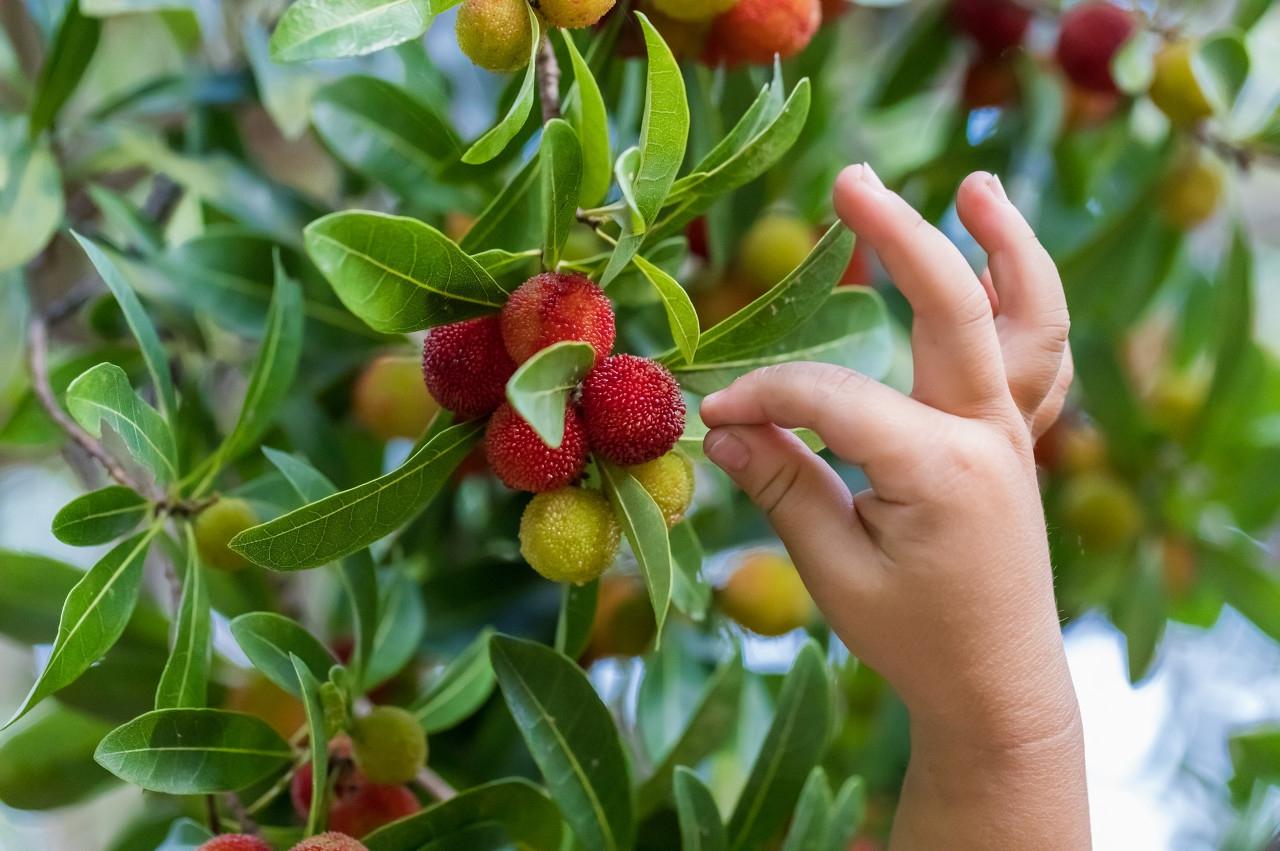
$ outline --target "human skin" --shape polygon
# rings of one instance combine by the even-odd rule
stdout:
[[[1091,845],[1079,709],[1064,654],[1032,449],[1036,438],[1059,416],[1073,372],[1067,341],[1069,319],[1059,276],[1050,258],[993,175],[978,172],[965,179],[956,196],[960,220],[988,255],[989,270],[976,276],[954,244],[881,183],[868,165],[854,165],[839,174],[833,198],[838,215],[877,255],[912,307],[913,390],[908,396],[846,368],[812,363],[781,364],[752,372],[702,402],[706,452],[768,516],[827,621],[852,652],[885,677],[903,698],[910,716],[911,756],[892,833],[891,851],[927,849],[1089,849]],[[786,429],[813,428],[834,454],[864,469],[871,488],[853,495],[833,470]]]

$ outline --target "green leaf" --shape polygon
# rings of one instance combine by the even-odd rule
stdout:
[[[300,658],[318,680],[326,678],[330,668],[339,662],[326,647],[303,627],[285,616],[269,612],[250,612],[230,621],[231,633],[254,667],[276,685],[295,696],[299,696],[298,678],[291,657]]]
[[[0,181],[0,271],[12,269],[24,264],[39,254],[53,236],[63,217],[64,203],[61,174],[56,160],[46,140],[30,141],[20,121],[0,122]]]
[[[172,649],[156,692],[155,709],[186,708],[201,708],[207,704],[207,688],[211,658],[211,644],[212,630],[210,606],[195,538],[194,525],[186,524],[187,562]]]
[[[538,238],[536,226],[540,218],[536,213],[535,187],[539,186],[540,157],[531,157],[482,211],[460,242],[460,247],[467,252],[474,253],[486,248],[505,248],[519,251]]]
[[[903,35],[888,53],[891,60],[889,67],[877,74],[878,83],[869,97],[872,108],[881,108],[894,105],[923,90],[934,78],[946,63],[956,42],[947,16],[948,4],[937,3],[922,11],[913,21]]]
[[[504,636],[494,636],[490,642],[491,660],[505,700],[528,747],[564,817],[584,847],[604,851],[617,851],[631,847],[635,831],[630,769],[611,715],[581,670],[570,659],[543,645]]]
[[[1194,76],[1205,96],[1213,106],[1215,113],[1222,115],[1230,112],[1235,104],[1249,74],[1250,60],[1248,49],[1241,35],[1233,31],[1210,36],[1198,45],[1192,58],[1192,68]]]
[[[494,312],[505,303],[506,294],[480,265],[435,228],[414,219],[364,211],[332,213],[308,225],[304,234],[308,254],[326,277],[345,306],[374,329],[386,333],[404,333]]]
[[[452,660],[413,710],[426,732],[432,734],[449,729],[469,717],[487,701],[493,690],[496,681],[489,655],[489,641],[493,629],[486,628]]]
[[[1158,549],[1148,546],[1141,549],[1138,559],[1112,607],[1115,624],[1125,636],[1126,641],[1128,678],[1135,685],[1145,679],[1150,672],[1168,621],[1168,604],[1163,577],[1162,555]]]
[[[462,162],[473,165],[484,164],[496,158],[515,137],[526,123],[535,100],[537,55],[541,45],[542,35],[539,19],[532,6],[527,9],[532,34],[530,56],[521,86],[506,115],[492,128],[473,143],[462,156]]]
[[[1264,556],[1251,544],[1240,544],[1233,547],[1216,550],[1206,559],[1205,572],[1210,582],[1218,588],[1226,602],[1250,620],[1263,632],[1274,639],[1280,640],[1280,582],[1273,573],[1257,563]]]
[[[371,689],[395,676],[416,654],[426,629],[426,616],[420,585],[402,571],[392,570],[387,576],[386,588],[381,597],[377,627],[367,669],[361,682],[363,688]]]
[[[462,150],[460,141],[450,125],[430,106],[394,84],[373,77],[353,75],[337,79],[319,91],[312,102],[312,120],[316,130],[330,150],[354,169],[382,183],[406,198],[418,198],[438,188],[438,175],[442,166],[458,160]]]
[[[672,337],[681,356],[687,362],[693,362],[699,343],[699,322],[696,310],[686,290],[672,276],[638,254],[633,261],[658,293],[665,309]]]
[[[1234,734],[1229,739],[1228,746],[1234,771],[1233,786],[1240,785],[1247,789],[1260,779],[1272,786],[1280,782],[1280,729],[1268,724]]]
[[[848,778],[837,792],[829,816],[824,847],[828,851],[844,851],[849,848],[864,818],[866,806],[865,795],[865,784],[862,778],[857,776]]]
[[[46,810],[70,805],[81,801],[113,781],[111,776],[94,763],[93,754],[98,742],[112,727],[107,723],[59,705],[55,705],[16,732],[6,737],[0,745],[0,801],[9,807],[22,810]]]
[[[803,780],[825,751],[832,720],[832,688],[820,649],[811,642],[802,649],[784,683],[778,699],[774,718],[731,817],[729,827],[732,849],[754,848],[777,834],[789,817]]]
[[[231,541],[231,547],[257,564],[275,570],[297,570],[318,566],[362,549],[405,523],[426,505],[443,486],[451,472],[482,437],[484,421],[470,421],[453,426],[437,434],[394,471],[377,479],[310,504],[267,523],[242,532]]]
[[[430,0],[297,0],[283,15],[272,35],[270,44],[272,58],[281,63],[364,55],[417,38],[424,34],[434,18]]]
[[[43,556],[0,550],[0,587],[5,590],[0,596],[0,634],[23,644],[34,645],[49,642],[57,630],[60,611],[68,594],[84,576],[83,572],[59,561]]]
[[[1213,351],[1213,377],[1192,436],[1193,452],[1198,455],[1213,445],[1221,445],[1235,440],[1239,426],[1232,400],[1252,396],[1253,392],[1247,381],[1242,380],[1248,373],[1244,366],[1253,347],[1254,310],[1253,279],[1253,252],[1243,226],[1238,223],[1232,233],[1231,241],[1215,278],[1216,303]]]
[[[669,531],[674,567],[673,579],[672,602],[677,609],[695,621],[704,620],[711,600],[711,585],[700,578],[700,574],[704,553],[699,539],[691,523],[686,521],[676,524]]]
[[[160,845],[156,847],[154,851],[196,851],[205,843],[215,836],[207,827],[187,817],[182,817],[173,822]],[[125,849],[113,849],[113,851],[125,851]]]
[[[94,55],[100,35],[101,23],[97,19],[83,16],[78,0],[71,0],[52,43],[49,47],[36,84],[36,94],[30,110],[30,133],[33,138],[52,125],[58,113],[74,91]]]
[[[163,235],[153,222],[147,219],[139,208],[124,196],[100,184],[89,184],[86,190],[101,214],[112,238],[119,244],[148,255],[161,251],[165,245]]]
[[[1,730],[11,725],[44,698],[74,681],[113,646],[122,634],[133,612],[141,588],[143,563],[151,540],[160,528],[157,524],[146,532],[122,542],[100,559],[72,588],[63,605],[56,639],[44,668],[21,705]]]
[[[660,642],[663,627],[671,600],[673,577],[673,565],[669,538],[665,518],[654,500],[639,482],[624,469],[601,460],[598,464],[605,490],[640,566],[655,614],[656,642]]]
[[[251,16],[244,16],[240,25],[244,55],[252,72],[258,101],[266,111],[286,141],[294,142],[307,132],[311,102],[322,81],[311,67],[276,62],[270,55],[269,35],[263,22]]]
[[[561,818],[559,810],[541,789],[526,780],[513,778],[493,781],[463,791],[451,799],[432,805],[413,815],[381,828],[362,839],[369,851],[419,851],[428,847],[435,848],[434,841],[450,839],[480,826],[492,826],[501,830],[505,840],[501,845],[532,849],[555,849],[561,847]],[[462,848],[501,847],[463,843]]]
[[[582,656],[589,644],[597,606],[599,590],[599,580],[595,580],[583,584],[563,583],[561,587],[562,599],[557,621],[555,640],[555,648],[568,657],[575,660]]]
[[[137,341],[157,395],[161,414],[171,422],[177,410],[176,394],[173,386],[168,356],[154,326],[133,289],[111,257],[96,243],[72,231],[74,236],[115,298],[134,337]]]
[[[685,851],[726,851],[728,844],[726,831],[715,801],[708,789],[691,769],[681,766],[676,769],[674,785],[676,805],[681,837],[681,848]]]
[[[107,543],[133,530],[147,514],[148,502],[131,489],[123,486],[112,485],[78,497],[59,510],[52,522],[53,535],[64,543],[74,546],[92,546]]]
[[[506,388],[506,397],[516,411],[549,447],[558,448],[562,442],[567,402],[570,395],[595,362],[595,352],[591,345],[578,341],[563,341],[542,349],[520,366],[508,381]]]
[[[103,421],[119,435],[132,457],[149,469],[161,485],[179,479],[177,452],[172,432],[163,417],[135,393],[124,370],[112,363],[102,363],[79,376],[68,387],[65,401],[70,412],[79,424],[95,438],[101,438]]]
[[[820,766],[814,766],[802,789],[783,844],[780,851],[827,851],[826,840],[827,819],[833,805],[833,796],[825,770]]]
[[[324,831],[327,821],[328,781],[328,747],[329,737],[326,725],[323,706],[319,695],[320,683],[303,659],[291,653],[290,660],[295,672],[299,695],[302,697],[308,725],[308,736],[311,756],[312,776],[312,791],[305,832],[309,836]]]
[[[519,252],[514,252],[503,249],[488,249],[472,255],[473,259],[483,267],[488,273],[496,278],[502,275],[528,269],[535,258],[540,258],[542,253],[540,249],[529,249]]]
[[[540,152],[541,191],[543,215],[543,268],[555,268],[559,261],[561,251],[576,220],[583,169],[583,154],[577,135],[569,124],[561,119],[553,119],[544,126]]]
[[[254,716],[213,709],[165,709],[147,713],[111,731],[100,743],[95,753],[95,760],[116,776],[146,790],[175,795],[210,794],[238,790],[264,779],[287,765],[293,756],[289,745],[264,721]]]
[[[623,151],[619,156],[614,166],[614,177],[630,216],[624,220],[624,234],[633,233],[637,236],[642,235],[647,228],[635,197],[635,180],[640,166],[641,152],[640,147],[632,146]],[[618,261],[611,261],[611,265],[616,265]]]
[[[573,68],[574,82],[566,96],[564,112],[569,122],[577,132],[582,152],[582,178],[580,190],[580,203],[584,206],[595,206],[606,197],[611,180],[610,145],[607,114],[603,98],[595,78],[568,32],[560,29]]]
[[[643,29],[648,59],[646,98],[640,138],[641,159],[634,182],[636,206],[646,225],[654,224],[684,158],[689,128],[689,111],[682,75],[669,47],[644,14],[635,13]]]

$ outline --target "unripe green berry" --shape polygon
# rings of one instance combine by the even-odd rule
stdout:
[[[687,22],[701,22],[708,21],[732,8],[739,0],[652,0],[654,6],[657,10],[675,20]]]
[[[1161,111],[1175,124],[1190,125],[1211,115],[1213,110],[1193,72],[1192,65],[1193,44],[1185,40],[1166,45],[1156,56],[1154,74],[1149,91],[1150,98]]]
[[[793,215],[776,213],[766,215],[756,221],[742,238],[738,258],[739,274],[758,290],[764,291],[778,283],[793,271],[807,256],[815,244],[812,228],[803,220]]]
[[[197,547],[202,560],[209,566],[223,571],[237,571],[249,565],[249,561],[228,546],[230,540],[244,530],[259,524],[259,519],[246,501],[235,498],[222,498],[203,510],[196,516],[194,524]]]
[[[563,28],[575,28],[591,26],[597,23],[614,5],[615,0],[532,0],[534,6],[551,26]]]
[[[532,34],[528,16],[528,3],[524,0],[466,0],[459,9],[456,20],[456,35],[460,49],[474,64],[491,71],[503,73],[517,71],[527,66],[532,44]]]
[[[426,762],[428,749],[426,735],[414,715],[398,707],[380,705],[366,715],[355,719],[351,730],[354,754],[358,768],[373,782],[381,784],[398,784],[410,782]]]
[[[620,541],[620,528],[607,498],[598,490],[573,487],[537,494],[529,503],[522,516],[520,528],[521,554],[537,572],[552,581],[582,584],[598,577],[611,565],[617,553]]]
[[[1091,552],[1116,551],[1130,544],[1140,532],[1143,524],[1142,508],[1132,490],[1125,483],[1108,472],[1097,471],[1076,476],[1067,482],[1062,493],[1062,514],[1065,525],[1077,535],[1084,549]]]
[[[679,452],[673,451],[648,462],[626,468],[631,475],[636,478],[658,505],[669,527],[673,526],[683,518],[692,500],[694,492],[694,471],[691,461]]]

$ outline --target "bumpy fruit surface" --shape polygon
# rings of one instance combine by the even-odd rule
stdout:
[[[419,802],[407,786],[375,784],[362,774],[351,761],[351,742],[345,737],[340,737],[331,746],[333,770],[333,790],[329,805],[329,827],[333,830],[353,837],[360,838],[387,824],[418,812],[422,808]],[[305,820],[310,809],[313,779],[311,763],[306,763],[296,771],[291,781],[290,798],[298,817]]]
[[[1134,31],[1135,21],[1130,13],[1109,3],[1093,0],[1073,7],[1062,16],[1056,51],[1057,62],[1069,80],[1081,87],[1092,91],[1114,93],[1117,89],[1110,68],[1113,57]]]
[[[423,356],[423,374],[428,391],[440,405],[460,417],[469,419],[485,416],[498,407],[505,399],[505,386],[516,367],[503,344],[498,315],[473,319],[432,328],[425,337]]]
[[[1106,472],[1092,472],[1077,476],[1066,483],[1062,495],[1062,516],[1067,527],[1078,536],[1085,550],[1096,552],[1114,551],[1130,543],[1138,535],[1143,521],[1141,508],[1131,489],[1123,482]]]
[[[587,443],[583,423],[577,410],[571,405],[566,412],[564,433],[560,447],[548,447],[538,435],[509,404],[505,403],[491,417],[485,435],[485,454],[491,469],[510,488],[538,493],[562,488],[576,480],[582,474],[587,458]]]
[[[619,524],[607,499],[599,490],[571,487],[535,495],[522,514],[519,535],[521,553],[533,569],[549,580],[582,584],[598,577],[611,565],[617,553],[620,540]]]
[[[766,636],[778,636],[807,625],[813,617],[814,605],[792,562],[785,555],[769,552],[757,552],[746,557],[718,594],[719,605],[723,612],[748,630]]]
[[[655,459],[671,450],[683,432],[685,423],[685,407],[677,382],[666,368],[652,360],[628,354],[614,355],[597,364],[582,382],[580,402],[587,440],[591,450],[613,463],[624,465],[636,465]]]
[[[398,784],[410,782],[427,761],[427,740],[424,730],[413,714],[399,707],[379,706],[355,720],[351,732],[355,760],[358,767],[372,782],[382,784]]]
[[[698,22],[707,21],[729,10],[736,4],[739,0],[652,0],[652,5],[660,12],[676,20],[691,22]]]
[[[382,440],[397,438],[415,439],[422,434],[439,408],[426,389],[419,364],[415,358],[389,355],[377,358],[367,365],[355,383],[353,390],[353,411],[358,422],[368,431]]]
[[[1211,217],[1220,203],[1224,185],[1224,178],[1221,166],[1207,156],[1198,156],[1185,160],[1174,167],[1164,179],[1160,195],[1160,209],[1171,225],[1183,230],[1190,230]]]
[[[466,0],[458,10],[456,21],[456,36],[460,49],[477,66],[492,71],[502,73],[517,71],[527,66],[532,44],[532,34],[528,14],[528,4],[523,0]]]
[[[367,846],[348,835],[335,831],[331,831],[307,838],[293,846],[289,851],[368,851]]]
[[[658,505],[669,527],[673,526],[683,518],[693,498],[695,482],[693,464],[687,457],[676,450],[651,461],[626,468],[641,484]]]
[[[797,54],[807,46],[821,23],[822,15],[820,0],[741,0],[730,9],[714,19],[708,39],[706,58],[712,64],[722,63],[730,66],[742,64],[771,64],[775,54],[785,59]]]
[[[273,851],[272,847],[262,839],[256,836],[248,834],[221,834],[210,839],[198,847],[197,851]]]
[[[803,220],[793,215],[781,214],[769,214],[758,219],[742,237],[737,260],[738,273],[759,291],[764,291],[781,281],[805,259],[815,244],[812,228]]]
[[[1168,44],[1156,55],[1153,79],[1148,94],[1157,107],[1175,124],[1190,125],[1212,114],[1212,108],[1192,71],[1192,58],[1194,46],[1191,42],[1180,41]]]
[[[656,631],[656,625],[648,593],[642,581],[635,576],[611,575],[601,579],[588,648],[585,657],[591,660],[615,656],[640,656],[649,649]]]
[[[616,329],[612,306],[601,288],[584,276],[551,272],[545,272],[528,279],[510,297],[501,314],[501,332],[508,352],[516,363],[522,363],[544,348],[558,342],[573,340],[589,343],[596,352],[597,359],[607,357],[614,344]]]
[[[531,0],[532,4],[543,16],[551,26],[563,28],[576,28],[594,25],[614,6],[615,0]]]
[[[1032,11],[1010,0],[953,0],[949,10],[949,19],[953,27],[973,39],[986,54],[997,55],[1020,44],[1032,19]]]
[[[246,529],[258,525],[260,521],[248,503],[241,499],[223,497],[196,515],[195,532],[198,551],[203,561],[211,567],[226,571],[237,571],[249,565],[249,561],[228,546],[231,539]]]

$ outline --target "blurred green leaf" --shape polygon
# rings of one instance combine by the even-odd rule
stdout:
[[[306,821],[306,835],[310,836],[324,831],[327,821],[328,791],[329,734],[326,725],[324,711],[319,694],[320,683],[306,662],[291,652],[289,658],[296,675],[298,692],[302,698],[307,720],[312,772],[310,804]]]
[[[104,223],[112,230],[113,237],[125,246],[148,255],[158,252],[164,248],[163,236],[153,222],[146,219],[141,210],[123,195],[99,184],[91,184],[85,188],[104,219]]]
[[[230,629],[238,644],[255,668],[280,688],[296,696],[300,695],[297,675],[291,657],[299,657],[318,680],[327,678],[329,669],[338,662],[329,649],[298,623],[282,615],[270,612],[253,612],[238,616],[230,622]]]
[[[571,229],[575,225],[583,173],[583,154],[577,135],[569,124],[561,119],[553,119],[544,126],[541,147],[539,152],[543,219],[542,261],[544,268],[554,269],[559,262],[561,253]]]
[[[833,805],[833,795],[825,770],[820,766],[815,766],[805,782],[780,851],[826,851],[826,827]]]
[[[83,572],[56,560],[39,555],[0,550],[0,587],[4,588],[4,593],[0,595],[0,634],[27,645],[34,645],[49,642],[56,633],[61,609],[68,592],[85,576]]]
[[[172,432],[161,415],[137,395],[123,370],[114,364],[104,363],[90,369],[73,381],[67,390],[66,403],[71,414],[81,426],[95,438],[101,438],[104,421],[118,434],[134,459],[145,466],[162,485],[179,478],[177,452]]]
[[[724,851],[729,847],[726,831],[715,801],[710,792],[694,772],[683,766],[676,768],[674,783],[675,797],[681,837],[681,848],[685,851]]]
[[[703,620],[710,605],[711,597],[711,585],[701,577],[703,549],[692,524],[686,520],[673,526],[669,532],[674,565],[672,602],[677,609],[695,621]]]
[[[598,459],[598,465],[605,490],[619,522],[637,560],[648,590],[655,617],[656,641],[660,643],[663,627],[670,607],[674,569],[668,532],[664,515],[651,495],[626,469]]]
[[[193,526],[186,524],[186,539],[187,561],[172,648],[157,690],[155,709],[184,708],[201,708],[207,704],[207,689],[211,660],[212,623],[210,607]]]
[[[484,164],[496,158],[516,136],[529,118],[535,99],[537,56],[542,40],[542,32],[538,17],[531,5],[527,11],[532,33],[530,54],[522,84],[508,111],[498,123],[473,143],[462,156],[462,162],[473,165]]]
[[[1249,74],[1250,60],[1248,49],[1241,34],[1230,32],[1216,34],[1204,40],[1198,45],[1192,58],[1192,69],[1197,83],[1218,114],[1228,114],[1236,102]]]
[[[1134,565],[1119,599],[1115,602],[1113,611],[1116,625],[1125,636],[1129,679],[1131,683],[1140,683],[1149,674],[1167,623],[1168,607],[1159,552],[1153,552],[1151,547],[1144,547]]]
[[[948,3],[934,3],[913,18],[905,31],[887,53],[889,60],[888,67],[880,73],[870,96],[870,103],[873,108],[882,108],[894,105],[922,91],[937,75],[950,58],[955,43],[951,26],[947,18]]]
[[[272,57],[277,61],[290,62],[364,55],[420,37],[434,20],[431,0],[296,0],[286,11],[273,32],[270,44]]]
[[[96,50],[102,26],[98,20],[81,14],[79,0],[72,0],[66,7],[62,20],[52,43],[49,47],[36,84],[36,95],[30,110],[29,131],[33,138],[52,125],[61,109],[78,85]]]
[[[561,587],[561,604],[557,621],[555,649],[572,659],[578,660],[589,646],[594,622],[596,616],[599,592],[599,580],[594,580],[583,584],[563,583]]]
[[[391,679],[407,665],[417,652],[426,629],[426,614],[419,585],[403,572],[393,570],[384,574],[386,581],[378,609],[379,617],[369,664],[362,683],[364,689],[371,689]]]
[[[63,217],[64,205],[61,174],[56,160],[46,140],[29,141],[21,120],[0,120],[0,272],[20,266],[38,255],[53,236]]]
[[[74,546],[92,546],[107,543],[133,530],[143,520],[148,510],[148,502],[130,488],[113,485],[79,496],[60,509],[53,519],[52,528],[54,536],[64,543]]]
[[[824,847],[830,851],[846,851],[854,840],[865,816],[866,802],[865,783],[861,777],[850,777],[842,785],[837,792],[829,814]]]
[[[489,640],[493,631],[487,627],[449,663],[424,696],[412,709],[428,734],[440,732],[455,726],[478,710],[489,699],[496,681],[489,655]]]
[[[525,249],[537,239],[539,218],[537,213],[538,194],[533,190],[539,186],[540,158],[535,156],[529,159],[482,211],[460,242],[460,246],[464,251],[474,253],[487,248],[504,248],[516,251]]]
[[[68,806],[79,802],[110,784],[114,779],[93,761],[94,750],[100,740],[112,728],[109,724],[55,704],[19,730],[0,740],[0,802],[19,810],[45,810]]]
[[[561,813],[542,790],[526,780],[513,778],[488,782],[463,791],[455,797],[428,807],[418,813],[390,824],[365,837],[363,841],[370,851],[416,851],[427,848],[437,848],[436,841],[459,836],[469,829],[487,825],[500,828],[507,841],[505,845],[534,849],[553,849],[561,847]],[[455,847],[462,848],[480,848],[468,841]]]
[[[596,356],[592,345],[578,341],[566,340],[542,349],[522,364],[507,382],[505,397],[548,447],[559,448],[563,439],[565,417],[569,396],[594,364]]]

